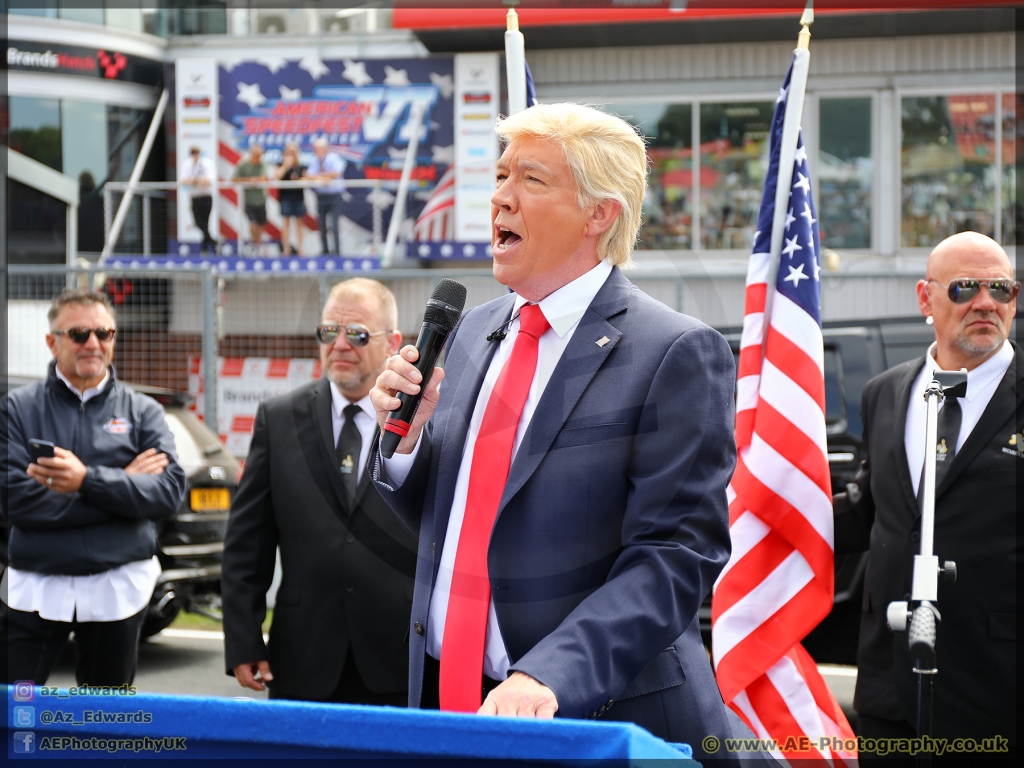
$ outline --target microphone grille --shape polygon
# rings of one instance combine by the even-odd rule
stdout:
[[[432,293],[424,312],[424,322],[429,322],[445,328],[446,332],[450,332],[458,321],[465,304],[467,293],[466,287],[457,281],[445,278],[441,280]]]

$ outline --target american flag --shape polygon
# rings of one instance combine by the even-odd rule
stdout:
[[[832,609],[834,566],[831,484],[827,458],[820,297],[820,240],[802,135],[798,138],[777,274],[773,282],[770,252],[786,106],[794,70],[792,63],[776,102],[770,138],[770,161],[747,275],[744,322],[738,367],[736,431],[738,462],[729,489],[732,556],[714,588],[712,607],[712,645],[717,678],[724,700],[759,737],[775,744],[773,754],[780,760],[837,758],[845,764],[856,763],[855,737],[843,713],[800,641]]]

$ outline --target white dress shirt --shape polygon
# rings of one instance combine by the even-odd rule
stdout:
[[[368,394],[355,403],[362,411],[355,416],[355,424],[362,438],[362,444],[357,469],[357,484],[361,481],[366,461],[377,423],[375,410]],[[331,382],[332,402],[332,420],[334,443],[336,447],[345,420],[344,409],[352,403],[342,394],[337,385]]]
[[[11,609],[27,612],[38,612],[41,618],[53,621],[105,622],[122,620],[137,614],[148,605],[162,569],[156,556],[148,560],[136,561],[96,574],[81,576],[53,575],[7,568],[0,586],[0,596]],[[109,370],[99,385],[81,392],[70,383],[57,366],[56,374],[84,403],[103,392],[110,380]]]
[[[960,398],[962,418],[956,449],[958,453],[985,410],[1014,357],[1013,346],[1005,340],[1002,347],[985,362],[968,372],[967,396]],[[905,448],[915,495],[917,494],[925,457],[925,435],[927,415],[927,404],[924,398],[924,393],[932,379],[932,373],[939,368],[934,357],[936,346],[933,342],[927,353],[925,363],[911,387],[905,430]],[[940,412],[945,403],[939,405]]]
[[[481,387],[474,409],[457,478],[437,579],[432,594],[428,617],[426,652],[434,658],[440,659],[447,608],[458,544],[465,511],[474,447],[491,392],[505,363],[511,355],[519,329],[518,312],[528,301],[519,295],[515,299],[509,332],[493,356]],[[603,260],[590,271],[546,297],[538,305],[551,327],[539,339],[537,367],[517,429],[513,447],[513,460],[550,378],[581,319],[612,271],[612,266]],[[505,680],[511,663],[500,633],[492,598],[489,609],[483,671],[490,679]],[[418,442],[412,454],[395,456],[385,461],[389,478],[396,488],[406,478],[419,448]]]
[[[196,179],[205,179],[210,185],[202,185],[194,184],[187,189],[191,198],[203,197],[211,197],[214,191],[217,178],[215,165],[211,159],[204,157],[194,160],[190,157],[183,165],[179,181],[184,182],[191,182]]]

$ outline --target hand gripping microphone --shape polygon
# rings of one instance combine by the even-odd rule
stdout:
[[[433,292],[425,308],[424,318],[416,344],[419,356],[415,366],[422,376],[420,392],[414,396],[400,391],[397,396],[401,403],[399,408],[390,412],[385,422],[381,438],[381,453],[386,458],[391,458],[400,442],[408,433],[426,385],[434,369],[437,358],[444,346],[448,336],[458,321],[466,301],[467,289],[461,283],[448,279],[442,279]]]

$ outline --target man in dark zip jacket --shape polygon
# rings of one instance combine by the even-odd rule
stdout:
[[[0,589],[0,658],[7,658],[2,681],[32,680],[38,685],[45,683],[72,630],[76,646],[76,679],[79,685],[125,685],[133,681],[141,627],[160,569],[156,554],[156,520],[172,515],[182,500],[186,478],[176,459],[175,444],[159,404],[119,383],[111,366],[116,330],[112,309],[104,293],[69,289],[55,299],[48,314],[50,331],[45,340],[54,356],[45,380],[13,391],[0,402],[0,438],[7,449],[0,453],[0,488],[8,541],[9,564]],[[32,457],[29,442],[34,438],[54,443],[53,457]]]

